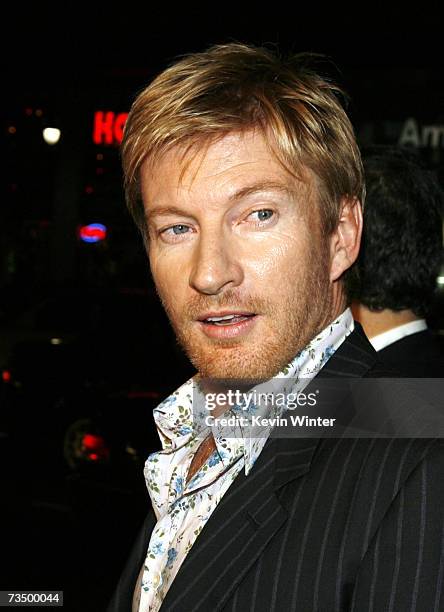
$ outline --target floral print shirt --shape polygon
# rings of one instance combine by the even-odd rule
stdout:
[[[242,469],[248,474],[263,449],[272,427],[266,425],[258,431],[235,425],[222,427],[205,425],[208,409],[196,375],[185,383],[154,409],[154,418],[163,449],[148,456],[145,464],[144,474],[149,494],[157,520],[150,539],[144,564],[136,587],[133,610],[139,612],[158,612],[167,592],[191,547],[228,488]],[[260,391],[266,389],[266,393],[300,393],[319,371],[354,328],[352,312],[348,308],[319,334],[276,376],[271,380],[256,386],[253,390]],[[216,449],[186,485],[188,470],[198,446],[209,433],[213,435]],[[246,415],[278,416],[282,411],[282,407],[249,404],[247,408],[241,403],[232,408],[231,412]]]

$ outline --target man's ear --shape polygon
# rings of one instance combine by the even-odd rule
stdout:
[[[332,282],[336,280],[354,263],[357,258],[359,251],[361,239],[363,222],[361,202],[356,198],[350,198],[344,197],[341,201],[341,206],[338,224],[330,238],[330,279]]]

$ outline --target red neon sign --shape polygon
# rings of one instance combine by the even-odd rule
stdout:
[[[111,111],[96,111],[94,114],[93,137],[94,143],[98,145],[108,145],[119,144],[122,140],[124,126],[129,113],[115,113]]]

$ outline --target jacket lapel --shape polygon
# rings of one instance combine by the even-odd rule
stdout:
[[[323,378],[332,377],[340,377],[353,378],[365,376],[369,369],[373,367],[378,361],[377,354],[364,332],[362,326],[356,321],[354,321],[355,328],[321,370],[318,376]]]
[[[161,607],[162,612],[168,610],[219,610],[232,594],[243,577],[287,519],[287,513],[278,500],[275,490],[280,483],[275,481],[275,474],[282,474],[284,478],[301,476],[309,470],[311,456],[316,446],[311,439],[309,446],[304,439],[296,441],[307,446],[307,450],[291,455],[284,446],[288,440],[278,440],[269,438],[247,478],[243,470],[239,473],[211,516],[191,549],[170,588]],[[277,446],[284,441],[282,452],[277,453]]]

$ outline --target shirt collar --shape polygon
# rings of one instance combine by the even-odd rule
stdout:
[[[164,452],[170,452],[181,448],[186,444],[193,445],[196,438],[202,439],[212,432],[218,452],[224,465],[228,466],[241,455],[244,455],[245,473],[247,476],[269,436],[271,429],[265,427],[260,437],[246,436],[239,427],[227,428],[216,426],[212,427],[204,423],[208,412],[205,408],[205,399],[195,376],[187,381],[154,409],[154,418]],[[354,328],[354,323],[350,308],[347,308],[342,314],[319,333],[294,358],[287,366],[272,379],[250,389],[249,393],[258,392],[264,389],[286,393],[300,393],[322,368]],[[242,405],[234,406],[234,411],[241,411],[245,409]],[[230,444],[225,443],[229,436]],[[270,410],[265,406],[261,410]]]
[[[427,325],[425,319],[418,319],[413,321],[412,321],[393,328],[370,338],[369,339],[375,350],[379,351],[404,337],[427,329]]]

